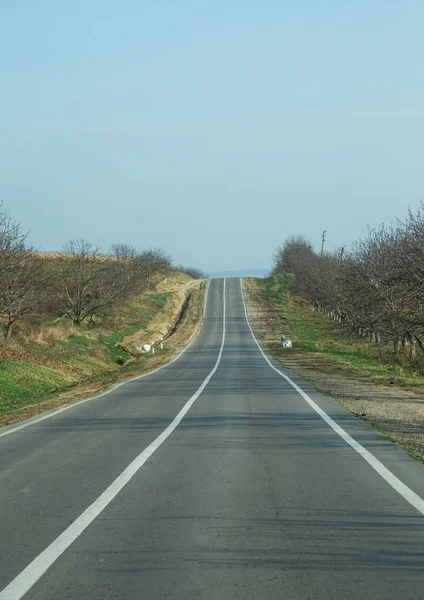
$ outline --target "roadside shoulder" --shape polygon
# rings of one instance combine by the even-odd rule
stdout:
[[[422,393],[418,393],[393,385],[383,385],[333,372],[327,365],[317,369],[317,361],[312,360],[311,356],[296,354],[296,341],[292,351],[281,349],[280,336],[289,326],[286,312],[271,298],[267,298],[254,279],[245,279],[245,288],[249,318],[261,342],[268,353],[285,367],[289,368],[322,394],[333,398],[355,415],[365,420],[393,441],[399,443],[415,458],[424,462],[424,397]]]

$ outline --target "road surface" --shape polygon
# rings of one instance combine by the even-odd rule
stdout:
[[[292,373],[265,359],[249,328],[239,279],[211,280],[203,326],[196,340],[177,361],[150,375],[132,381],[104,395],[28,423],[0,430],[0,600],[29,600],[204,599],[374,600],[416,600],[424,597],[424,468],[406,453],[334,401],[318,394]]]

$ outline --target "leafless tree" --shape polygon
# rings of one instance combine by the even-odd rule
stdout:
[[[201,270],[197,268],[193,267],[186,267],[182,265],[177,265],[175,268],[179,271],[180,271],[188,275],[194,279],[206,279],[208,275]]]
[[[88,317],[92,318],[95,313],[111,305],[116,295],[116,283],[111,275],[110,260],[101,255],[99,249],[85,240],[71,241],[64,245],[62,252],[58,259],[58,278],[55,288],[56,295],[61,303],[64,313],[68,315],[75,326],[80,326]]]
[[[370,341],[384,340],[393,343],[395,351],[408,350],[410,358],[414,360],[417,346],[424,352],[424,205],[416,211],[409,211],[405,221],[398,220],[391,225],[369,230],[367,236],[355,244],[349,252],[341,252],[317,254],[309,242],[302,236],[290,238],[278,249],[274,257],[274,274],[289,272],[294,274],[294,291],[311,300],[316,308],[361,336],[367,336]]]
[[[35,313],[42,296],[42,265],[33,248],[27,245],[27,233],[23,232],[21,225],[13,221],[12,216],[0,206],[0,315],[2,323],[4,338],[9,338],[12,332],[13,325],[24,317]]]
[[[149,287],[152,275],[159,271],[167,268],[172,265],[172,258],[166,252],[159,248],[151,248],[153,249],[146,250],[138,254],[139,271],[142,276],[140,280],[145,287]]]
[[[111,254],[106,256],[100,253],[100,249],[94,246],[85,240],[77,240],[67,243],[58,259],[58,273],[55,288],[56,295],[60,301],[64,313],[68,315],[75,326],[80,326],[87,318],[92,325],[94,316],[103,310],[112,308],[147,288],[152,274],[162,268],[171,264],[171,258],[159,249],[150,250],[139,253],[131,246],[124,244],[116,244],[112,246]]]

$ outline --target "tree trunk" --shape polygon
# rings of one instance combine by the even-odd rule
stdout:
[[[422,351],[424,352],[424,345],[420,338],[419,339],[416,335],[415,338],[415,339],[419,346]]]
[[[3,329],[4,333],[4,339],[9,339],[11,336],[14,320],[9,319],[6,324],[5,324]]]

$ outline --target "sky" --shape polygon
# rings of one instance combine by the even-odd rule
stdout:
[[[328,251],[351,243],[382,222],[388,223],[417,207],[424,196],[424,2],[420,0],[260,0],[71,0],[20,0],[0,3],[0,199],[29,234],[30,241],[42,251],[58,250],[70,239],[84,238],[106,251],[117,241],[143,249],[156,246],[171,254],[175,262],[198,267],[206,272],[269,267],[275,250],[288,236],[303,233],[319,249],[321,232],[326,229]]]

